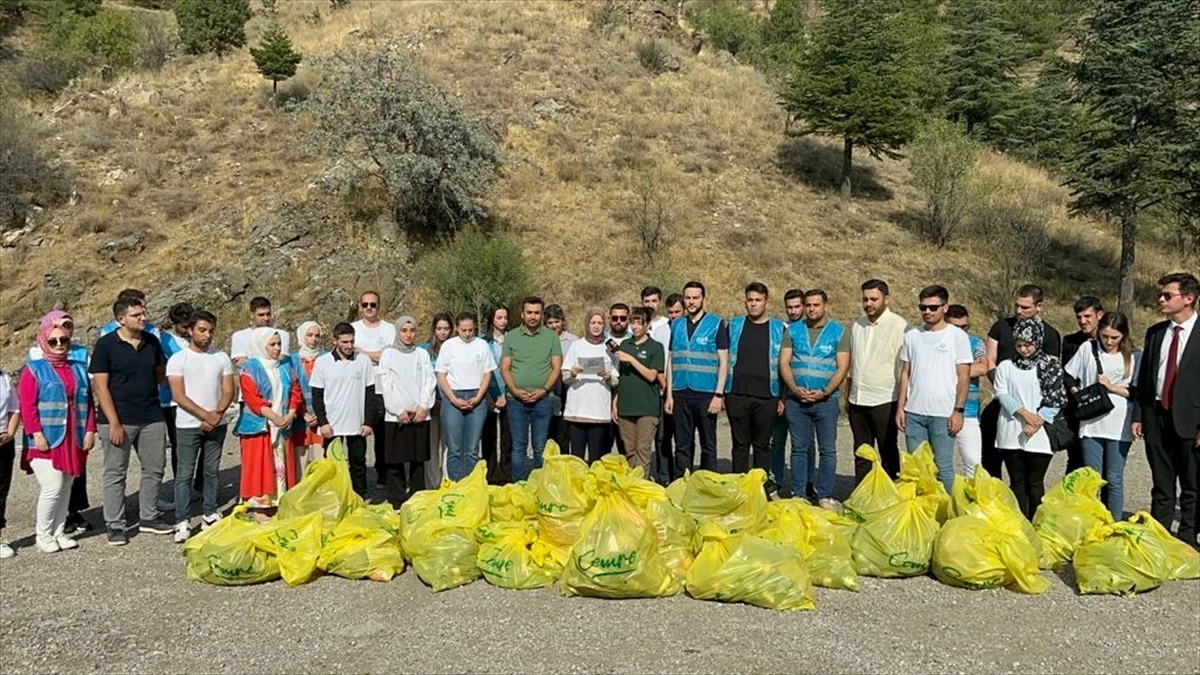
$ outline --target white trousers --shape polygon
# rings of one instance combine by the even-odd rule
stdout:
[[[50,459],[33,459],[30,463],[40,489],[36,510],[36,536],[39,543],[47,543],[64,534],[65,522],[67,516],[73,477],[55,469]]]
[[[976,468],[981,463],[982,447],[982,436],[979,418],[964,419],[963,427],[955,438],[955,449],[961,462],[963,474],[969,477],[973,476]]]

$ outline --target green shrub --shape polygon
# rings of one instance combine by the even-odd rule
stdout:
[[[44,49],[29,54],[16,63],[12,71],[16,82],[28,92],[37,95],[56,96],[81,72],[82,66],[78,60],[50,50]]]
[[[636,51],[640,64],[647,70],[656,75],[669,70],[672,57],[663,43],[655,39],[650,39],[639,42],[636,47]]]
[[[100,67],[113,71],[127,70],[136,65],[142,50],[144,31],[141,25],[129,12],[104,8],[92,16],[75,18],[64,45],[68,53],[89,66]]]
[[[20,226],[32,205],[47,207],[62,202],[68,193],[70,186],[60,165],[50,163],[47,158],[35,145],[37,134],[32,121],[19,114],[9,103],[0,103],[0,230],[13,226]]]
[[[928,209],[925,235],[940,247],[946,246],[966,216],[970,206],[971,190],[979,151],[975,142],[957,124],[941,119],[932,119],[917,134],[910,148],[909,168],[913,185],[924,194]]]
[[[188,52],[194,54],[215,53],[219,57],[228,51],[245,45],[245,25],[251,16],[249,0],[178,0],[174,9],[178,24],[179,36]]]
[[[734,56],[749,54],[757,46],[760,34],[759,19],[729,0],[722,2],[712,3],[709,10],[697,13],[693,18],[697,26],[707,35],[708,39],[715,48],[727,51]]]
[[[449,243],[425,257],[419,265],[420,277],[434,295],[438,308],[453,312],[470,311],[480,316],[486,308],[500,304],[511,304],[530,293],[531,285],[531,269],[520,241],[505,231],[486,232],[475,226],[469,226],[458,233]]]
[[[621,20],[621,12],[615,0],[606,0],[595,4],[589,14],[589,29],[606,35],[611,33],[618,27]]]

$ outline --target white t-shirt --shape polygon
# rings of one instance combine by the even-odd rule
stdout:
[[[370,359],[360,353],[346,359],[336,358],[333,351],[320,356],[316,361],[309,381],[311,388],[322,388],[325,414],[335,436],[350,436],[359,434],[365,420],[365,390],[374,385],[374,370]]]
[[[382,321],[373,327],[367,327],[363,321],[359,320],[351,324],[355,331],[355,346],[364,350],[374,352],[381,352],[384,348],[394,345],[396,341],[396,329],[394,324]],[[375,368],[376,375],[381,371],[378,364]]]
[[[1006,393],[1016,398],[1024,408],[1035,413],[1041,408],[1042,395],[1036,369],[1023,370],[1016,367],[1012,361],[1004,361],[996,368],[994,388],[996,394]],[[1023,419],[1009,415],[1002,407],[998,422],[995,447],[999,449],[1012,450],[1022,450],[1033,453],[1053,454],[1049,438],[1044,427],[1040,428],[1034,436],[1026,436],[1023,432]]]
[[[1174,329],[1177,325],[1182,328],[1179,334],[1176,361],[1177,366],[1182,360],[1188,343],[1197,326],[1197,314],[1193,313],[1191,317],[1181,324],[1170,321],[1163,336],[1157,367],[1155,386],[1156,400],[1161,401],[1163,387],[1165,382],[1170,345],[1174,339]]]
[[[612,388],[597,374],[581,373],[569,382],[563,419],[587,422],[607,422],[612,420],[611,404],[612,400]],[[604,360],[604,368],[610,372],[612,387],[616,387],[618,364],[604,343],[594,345],[583,338],[574,342],[564,358],[562,369],[564,378],[568,377],[573,368],[586,358],[599,358]]]
[[[670,357],[670,343],[671,335],[670,320],[664,316],[656,316],[651,322],[649,330],[650,338],[660,343],[663,347],[666,358],[666,362],[669,363]]]
[[[19,414],[19,402],[17,389],[13,387],[11,379],[7,373],[0,371],[0,433],[6,431],[10,417],[15,414]]]
[[[418,348],[409,353],[404,353],[390,346],[382,351],[377,378],[377,391],[383,397],[385,408],[385,422],[398,422],[397,413],[422,409],[427,412],[434,406],[436,381],[430,356],[425,350]]]
[[[1113,404],[1113,410],[1101,417],[1080,423],[1080,437],[1114,440],[1129,442],[1133,441],[1131,427],[1133,410],[1126,398],[1110,392],[1109,397]],[[1138,350],[1131,354],[1132,372],[1126,372],[1124,355],[1120,353],[1108,354],[1101,349],[1099,356],[1104,373],[1114,384],[1128,387],[1135,379],[1140,366],[1142,353]],[[1095,384],[1098,380],[1098,375],[1093,354],[1092,341],[1081,346],[1073,358],[1064,368],[1065,372],[1075,378],[1081,388]]]
[[[905,407],[905,413],[938,417],[949,417],[954,412],[957,383],[956,365],[973,363],[973,358],[968,335],[957,326],[948,325],[940,331],[930,331],[923,326],[908,331],[904,336],[903,346],[900,351],[900,360],[909,364],[910,369],[907,401]]]
[[[232,359],[243,358],[250,358],[250,338],[253,328],[246,328],[236,331],[231,338],[231,350],[229,355]],[[281,329],[277,331],[281,338],[281,360],[290,353],[290,336],[288,332]]]
[[[485,373],[497,371],[496,361],[489,343],[477,337],[466,343],[455,335],[442,345],[435,369],[435,373],[446,373],[448,382],[451,388],[457,390],[474,390],[479,388]]]
[[[231,358],[222,351],[197,352],[188,346],[168,358],[165,375],[169,378],[182,378],[184,391],[187,397],[205,410],[215,410],[220,401],[223,378],[234,374]],[[202,422],[180,406],[176,415],[176,428],[200,428]]]

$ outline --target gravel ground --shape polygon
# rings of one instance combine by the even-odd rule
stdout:
[[[0,672],[513,672],[1093,672],[1200,673],[1200,582],[1173,582],[1139,597],[1077,596],[1070,570],[1057,576],[1047,594],[1033,598],[1005,590],[969,591],[944,586],[931,577],[896,580],[862,579],[860,594],[816,588],[817,610],[786,613],[686,598],[612,601],[562,597],[557,590],[505,591],[481,581],[435,595],[409,570],[388,584],[324,577],[296,589],[277,583],[232,589],[188,582],[178,549],[167,536],[138,535],[124,548],[108,547],[97,533],[82,539],[81,549],[46,556],[32,547],[36,481],[18,473],[8,502],[9,537],[18,548],[18,557],[0,562]],[[1148,508],[1150,479],[1141,447],[1134,447],[1127,472],[1127,509]],[[236,491],[236,444],[228,443],[223,461],[222,496],[232,500]],[[848,486],[853,472],[848,429],[840,429],[839,487]],[[101,463],[99,456],[91,458],[90,495],[99,504]],[[1049,476],[1061,477],[1064,458],[1056,457]],[[722,433],[722,454],[728,457],[728,433]],[[97,507],[87,514],[94,522],[102,519]]]

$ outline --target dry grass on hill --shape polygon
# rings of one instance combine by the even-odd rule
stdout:
[[[495,210],[524,238],[542,295],[566,306],[577,325],[587,305],[635,300],[638,288],[650,281],[671,285],[696,277],[708,284],[714,311],[736,313],[743,284],[757,279],[778,290],[818,286],[830,291],[838,317],[857,315],[857,284],[872,275],[892,282],[898,310],[915,320],[915,290],[929,283],[944,283],[956,299],[977,307],[1003,303],[1004,293],[990,293],[991,244],[965,235],[945,251],[927,244],[907,226],[920,216],[921,200],[908,185],[904,161],[880,161],[856,153],[855,200],[847,205],[836,196],[841,144],[831,140],[785,138],[782,112],[763,77],[748,66],[722,67],[708,50],[694,56],[678,44],[667,45],[683,66],[679,72],[653,76],[639,65],[634,46],[646,36],[624,26],[605,36],[589,29],[589,3],[514,1],[468,2],[356,2],[332,14],[326,2],[294,0],[281,4],[280,18],[309,63],[280,88],[282,96],[300,96],[317,81],[310,58],[343,48],[392,41],[415,54],[428,74],[448,89],[469,111],[489,117],[504,131],[508,159],[495,195]],[[46,271],[85,290],[75,313],[86,323],[101,323],[114,292],[131,284],[152,291],[163,278],[215,268],[247,247],[250,221],[285,198],[303,200],[328,163],[298,150],[304,121],[271,109],[269,87],[244,50],[226,57],[178,57],[158,73],[133,73],[113,83],[85,80],[42,109],[48,127],[44,140],[69,166],[83,195],[82,203],[50,210],[39,232],[44,243],[0,251],[0,306],[5,307],[4,364],[33,337],[29,323],[55,298],[38,274]],[[1025,203],[1044,215],[1052,246],[1046,272],[1030,280],[1045,283],[1052,296],[1051,318],[1064,329],[1071,325],[1068,301],[1082,292],[1115,295],[1117,243],[1112,228],[1066,216],[1066,193],[1045,173],[991,153],[981,160],[981,173],[1002,188],[1000,197]],[[634,185],[648,180],[666,201],[673,226],[666,253],[648,267],[624,216],[634,204]],[[1138,251],[1140,300],[1160,273],[1177,264],[1167,249],[1147,244]],[[424,315],[436,309],[436,300],[422,293],[403,301]],[[550,117],[535,113],[534,105],[549,98],[567,106]],[[268,21],[256,15],[247,28],[254,43]],[[347,224],[347,236],[370,239],[373,230]],[[112,185],[100,185],[118,167],[128,175]],[[318,25],[303,20],[316,8],[324,16]],[[1140,329],[1153,315],[1145,310],[1136,317]]]

